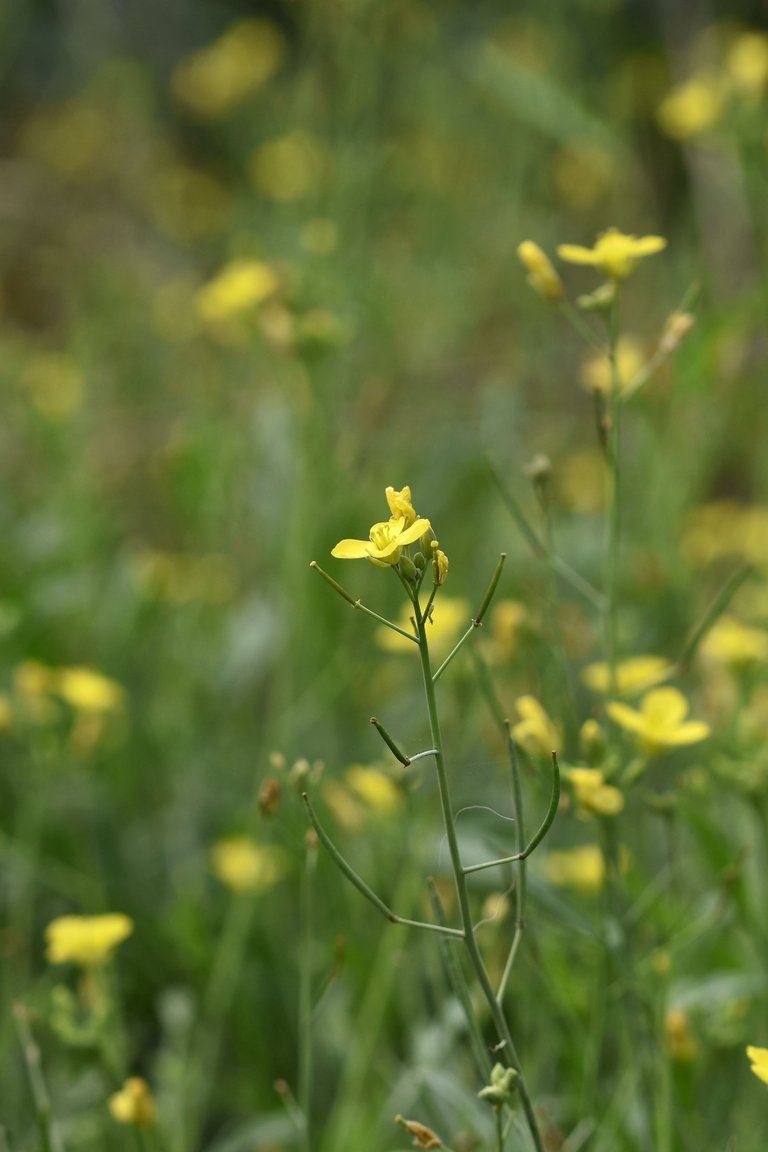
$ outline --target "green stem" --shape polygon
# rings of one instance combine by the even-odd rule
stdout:
[[[620,326],[620,298],[617,290],[610,314],[609,357],[611,376],[611,385],[605,416],[607,422],[605,450],[609,473],[609,496],[606,525],[605,591],[606,601],[604,624],[606,655],[609,671],[610,694],[615,695],[617,691],[618,638],[617,634],[618,592],[618,569],[620,534],[620,460],[622,399],[620,393],[621,384],[617,359],[617,349]]]
[[[414,602],[419,635],[419,646],[423,680],[433,745],[436,750],[435,761],[442,812],[464,934],[464,940],[471,964],[488,1006],[499,1038],[503,1043],[509,1063],[518,1072],[520,1098],[536,1152],[544,1152],[544,1146],[533,1106],[521,1068],[520,1061],[501,1005],[495,994],[477,943],[472,918],[467,884],[460,853],[445,763],[439,717],[425,625],[418,610],[418,603]]]
[[[24,1059],[26,1065],[33,1098],[41,1144],[42,1152],[63,1152],[63,1145],[54,1122],[50,1099],[41,1066],[40,1051],[34,1039],[29,1023],[27,1009],[23,1004],[15,1004],[14,1009],[14,1016]]]
[[[754,570],[751,565],[744,565],[729,577],[706,610],[701,620],[696,626],[687,641],[677,663],[681,671],[686,671],[690,665],[702,641],[726,609],[737,592],[747,579],[754,575]]]
[[[311,989],[313,954],[312,910],[314,878],[317,860],[317,849],[315,843],[308,842],[306,848],[305,865],[303,878],[301,904],[302,934],[302,947],[300,963],[299,1007],[299,1054],[298,1101],[303,1118],[302,1135],[302,1146],[305,1152],[311,1152],[311,1104],[313,1067],[312,1062],[312,993]]]

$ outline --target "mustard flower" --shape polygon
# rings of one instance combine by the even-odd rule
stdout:
[[[679,1063],[691,1063],[697,1055],[697,1047],[696,1038],[686,1011],[678,1007],[669,1009],[666,1014],[664,1021],[664,1033],[667,1050],[672,1060]]]
[[[756,662],[768,661],[768,634],[764,630],[746,626],[733,617],[724,616],[719,619],[705,638],[702,645],[702,652],[716,662],[736,666],[743,666]]]
[[[739,94],[751,101],[758,101],[768,84],[768,34],[752,31],[740,35],[731,46],[726,57],[726,69],[732,84]]]
[[[399,562],[402,548],[418,540],[430,527],[429,519],[417,519],[406,527],[406,516],[402,514],[387,521],[375,524],[370,528],[369,540],[344,539],[333,548],[331,553],[334,557],[344,559],[367,559],[379,567],[394,566]]]
[[[118,1123],[144,1129],[153,1128],[156,1118],[156,1107],[148,1084],[141,1077],[131,1077],[125,1081],[121,1089],[110,1097],[108,1103],[110,1112],[114,1120]]]
[[[249,312],[274,294],[278,286],[277,276],[269,265],[261,261],[238,259],[229,262],[206,284],[197,292],[196,309],[201,320],[207,324],[216,325]]]
[[[545,874],[550,883],[560,887],[567,887],[588,894],[600,891],[603,885],[605,876],[605,867],[603,855],[597,845],[591,844],[563,850],[550,852],[544,863]]]
[[[430,650],[436,658],[449,653],[458,639],[461,630],[466,629],[471,619],[472,607],[468,599],[456,597],[444,596],[435,601],[425,625],[429,640]],[[385,626],[379,626],[375,632],[375,638],[379,647],[387,652],[398,653],[412,653],[414,645],[402,636]],[[395,622],[405,631],[413,631],[411,605],[406,605]]]
[[[763,1082],[768,1083],[768,1048],[749,1046],[746,1049],[746,1053],[751,1063],[751,1071]]]
[[[651,688],[671,675],[672,667],[665,658],[653,655],[641,655],[628,658],[618,663],[615,668],[616,690],[620,695],[634,695]],[[608,694],[611,690],[611,676],[610,667],[607,662],[596,662],[586,666],[582,671],[581,678],[587,687],[601,694]]]
[[[225,30],[218,40],[183,60],[177,67],[172,78],[173,95],[193,114],[200,119],[215,119],[228,113],[269,80],[279,67],[285,54],[285,41],[278,27],[270,21],[256,18],[239,21]]]
[[[417,519],[417,515],[413,507],[411,489],[408,485],[398,491],[389,485],[385,490],[385,494],[392,518],[402,517],[406,528],[410,527]]]
[[[539,755],[550,756],[553,750],[557,750],[561,740],[559,729],[551,720],[542,706],[534,697],[528,695],[518,698],[515,706],[521,718],[512,728],[513,739],[531,755]]]
[[[710,727],[706,722],[686,720],[689,709],[688,702],[679,690],[673,687],[652,689],[641,699],[639,711],[621,702],[611,701],[605,706],[609,716],[620,726],[634,735],[644,752],[649,755],[656,755],[668,748],[690,745],[705,739],[710,735]]]
[[[246,835],[233,835],[217,842],[211,850],[212,869],[217,878],[226,886],[237,892],[262,892],[274,885],[280,877],[284,869],[284,860],[281,852],[274,845],[260,845]]]
[[[45,932],[47,946],[46,957],[49,963],[56,964],[71,962],[85,968],[101,967],[110,959],[116,947],[133,932],[134,924],[128,916],[116,912],[95,916],[65,916],[57,918],[48,925]]]
[[[623,334],[617,339],[616,350],[616,364],[618,380],[618,391],[621,395],[627,390],[644,366],[646,361],[642,344],[633,334]],[[607,395],[613,390],[613,373],[610,361],[606,355],[600,352],[589,352],[583,361],[580,374],[580,382],[587,391]]]
[[[399,788],[390,776],[375,768],[355,764],[346,771],[345,778],[349,788],[375,812],[385,815],[392,814],[402,806],[403,798]]]
[[[71,666],[54,669],[53,691],[68,703],[73,710],[86,714],[109,714],[119,712],[123,706],[125,694],[123,689],[119,684],[93,669],[83,666]]]
[[[561,279],[548,257],[540,247],[533,241],[527,240],[518,245],[517,253],[521,262],[529,273],[528,281],[531,286],[539,295],[548,300],[556,302],[563,298],[564,291]]]
[[[608,816],[616,815],[624,808],[624,796],[616,786],[606,784],[603,772],[597,768],[575,767],[568,770],[568,777],[573,788],[575,799],[582,812],[589,815]]]
[[[725,99],[724,88],[718,77],[708,73],[699,73],[677,87],[673,88],[658,107],[657,117],[661,130],[672,139],[682,141],[705,133],[715,126],[723,114]]]
[[[639,259],[660,252],[666,247],[667,241],[660,236],[648,236],[640,238],[622,232],[615,228],[610,228],[598,236],[594,248],[590,249],[581,246],[567,244],[558,246],[557,252],[561,259],[571,263],[595,266],[613,280],[625,279],[633,272]]]

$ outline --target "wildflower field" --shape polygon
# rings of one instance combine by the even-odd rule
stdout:
[[[768,1141],[768,22],[760,2],[416,0],[193,0],[50,4],[19,0],[1,13],[4,102],[0,194],[0,468],[0,1152],[407,1152],[764,1152]]]

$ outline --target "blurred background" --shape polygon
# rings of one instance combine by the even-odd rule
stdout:
[[[417,671],[308,569],[314,558],[381,613],[399,614],[398,587],[372,566],[336,564],[329,549],[387,515],[383,488],[409,486],[452,561],[447,590],[461,619],[479,602],[501,548],[511,554],[487,638],[509,711],[517,694],[534,693],[557,715],[558,669],[549,640],[547,582],[499,497],[488,462],[535,521],[538,507],[522,468],[538,452],[552,459],[552,515],[562,556],[599,584],[603,477],[590,396],[596,369],[576,334],[529,286],[515,253],[521,240],[589,245],[608,226],[669,241],[626,285],[623,354],[635,367],[654,352],[667,317],[685,297],[697,315],[696,329],[647,387],[627,428],[623,650],[674,655],[716,589],[733,554],[765,565],[765,322],[768,309],[768,35],[763,3],[729,2],[332,0],[260,3],[189,0],[17,0],[0,11],[0,346],[1,748],[0,841],[3,960],[0,1117],[22,1149],[35,1147],[33,1107],[9,1005],[28,1002],[68,1147],[95,1150],[123,1139],[103,1106],[109,1084],[69,1022],[50,1023],[56,985],[75,981],[45,961],[44,925],[62,913],[126,912],[136,925],[119,958],[123,1067],[154,1083],[174,1151],[294,1148],[295,1136],[272,1082],[296,1083],[304,818],[290,781],[323,770],[326,809],[361,871],[418,905],[422,873],[442,866],[429,778],[407,825],[367,717],[382,713],[412,751],[426,740]],[[431,943],[405,943],[320,859],[313,902],[314,980],[325,992],[314,1106],[326,1152],[394,1147],[393,1113],[424,1097],[436,1123],[477,1090],[442,1067],[455,1024],[429,989],[442,979]],[[447,687],[459,801],[501,788],[503,753],[466,667]],[[558,1039],[556,1061],[529,1005],[520,1023],[533,1079],[554,1097],[579,1056]],[[569,943],[556,935],[550,960],[561,983],[547,1010],[551,1036],[590,1010],[570,968]],[[278,863],[253,883],[228,877],[211,847],[247,835]],[[561,622],[574,667],[601,657],[600,632],[578,596],[563,605]],[[692,1101],[748,1038],[717,1020],[710,1063],[686,1087]],[[718,1148],[733,1108],[712,1088],[711,1113],[690,1136]],[[573,296],[597,286],[593,269],[562,271]],[[177,1123],[191,1082],[200,1115]],[[265,778],[281,784],[281,800],[265,801]]]

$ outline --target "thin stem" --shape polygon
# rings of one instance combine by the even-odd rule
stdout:
[[[737,592],[746,581],[755,574],[752,565],[745,565],[730,576],[708,607],[686,642],[677,664],[681,671],[689,667],[703,639],[724,612]]]
[[[493,461],[489,456],[487,462],[490,473],[503,503],[507,509],[535,558],[541,561],[547,561],[547,550],[528,520],[516,499],[503,482]],[[554,556],[552,563],[559,576],[588,601],[599,612],[604,611],[605,596],[559,556]]]
[[[551,797],[547,813],[538,830],[523,851],[513,855],[474,865],[467,866],[463,868],[464,875],[494,867],[524,860],[530,855],[541,842],[546,835],[555,819],[558,809],[561,790],[561,777],[556,753],[553,751],[552,755],[553,771],[553,780]]]
[[[618,658],[617,623],[618,603],[618,569],[620,534],[620,459],[622,399],[620,393],[621,384],[618,366],[617,351],[620,323],[620,297],[617,289],[610,313],[609,357],[611,381],[610,391],[605,413],[605,451],[609,472],[609,497],[606,526],[605,587],[606,604],[604,622],[606,655],[609,671],[610,692],[615,695],[617,689],[616,669]]]
[[[432,739],[436,752],[435,761],[442,811],[466,945],[470,961],[490,1011],[499,1039],[503,1042],[510,1064],[518,1073],[520,1098],[536,1152],[545,1152],[533,1106],[521,1068],[520,1061],[502,1008],[492,986],[477,943],[472,918],[468,890],[459,847],[445,763],[435,689],[431,668],[428,641],[423,620],[417,611],[421,665]]]
[[[510,722],[506,719],[505,724],[508,754],[511,774],[516,826],[516,838],[518,853],[520,857],[515,888],[515,932],[503,973],[497,992],[497,998],[502,1002],[506,990],[525,924],[525,906],[527,890],[526,860],[522,855],[525,845],[524,807],[519,764],[516,747],[512,735]]]
[[[504,1128],[503,1113],[501,1108],[497,1106],[495,1110],[496,1142],[497,1152],[504,1152]]]
[[[475,629],[480,627],[491,603],[497,588],[507,556],[507,553],[501,553],[494,573],[477,614],[473,619],[470,625],[449,654],[433,675],[433,683],[437,682],[445,670]],[[427,614],[425,611],[420,618],[424,620]]]
[[[359,600],[353,597],[314,561],[310,562],[310,568],[315,570],[350,606],[361,611],[378,622],[412,642],[418,643],[416,636],[370,609]]]
[[[581,315],[568,300],[563,300],[558,308],[566,319],[582,338],[600,353],[606,355],[607,351],[605,343],[601,337]]]
[[[40,1052],[31,1030],[26,1007],[21,1003],[14,1005],[14,1016],[32,1093],[42,1148],[42,1152],[63,1152],[63,1144],[60,1138],[53,1118],[51,1104],[41,1065]]]
[[[341,854],[322,826],[306,793],[302,793],[302,798],[307,808],[310,820],[320,840],[336,864],[357,890],[391,922],[406,926],[422,928],[462,939],[464,934],[461,930],[427,922],[417,921],[401,917],[394,913],[363,880]]]
[[[317,861],[317,845],[312,840],[312,833],[308,833],[302,889],[301,911],[302,927],[302,946],[300,964],[299,1009],[299,1055],[298,1102],[303,1117],[302,1136],[302,1146],[305,1152],[311,1152],[311,1105],[313,1065],[312,1028],[312,990],[313,938],[312,912],[314,879]]]

